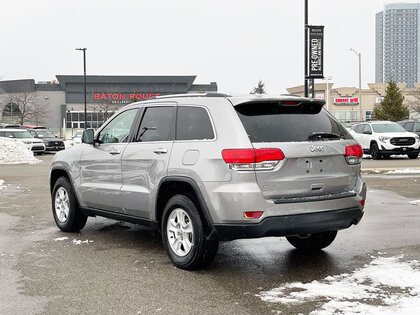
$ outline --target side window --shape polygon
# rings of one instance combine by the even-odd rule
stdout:
[[[36,132],[32,130],[28,130],[28,131],[33,137],[37,137],[37,136]]]
[[[132,109],[124,112],[115,117],[112,121],[110,121],[107,125],[100,133],[98,139],[100,141],[103,143],[117,143],[126,142],[132,125],[135,117],[139,109]]]
[[[176,135],[176,140],[207,140],[214,139],[214,133],[212,125],[209,117],[207,111],[203,108],[198,107],[194,107],[178,106],[177,122]]]
[[[361,133],[363,133],[364,125],[363,124],[361,125],[356,126],[355,131],[360,134]]]
[[[136,141],[170,141],[174,140],[175,111],[175,107],[165,107],[150,107],[146,108],[140,127],[137,134]]]
[[[404,128],[409,131],[413,131],[413,122],[408,122],[404,124]]]
[[[413,131],[416,132],[420,132],[420,122],[415,122],[414,125]]]
[[[363,133],[367,132],[372,133],[372,131],[369,125],[365,124],[367,125],[364,125]]]
[[[0,132],[0,137],[5,137],[5,132]]]

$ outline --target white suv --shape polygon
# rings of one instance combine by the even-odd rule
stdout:
[[[9,138],[13,140],[22,142],[26,147],[27,149],[39,154],[45,152],[45,145],[43,141],[39,139],[34,138],[26,129],[0,129],[0,137],[2,137]]]
[[[353,125],[351,133],[354,138],[363,147],[363,152],[371,155],[373,159],[385,158],[389,158],[391,154],[407,154],[410,159],[415,159],[418,157],[420,150],[419,148],[420,144],[419,135],[407,131],[397,123],[388,121],[372,121]]]

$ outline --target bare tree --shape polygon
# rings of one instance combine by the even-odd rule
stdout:
[[[18,116],[20,124],[28,123],[32,123],[39,124],[42,119],[47,115],[47,105],[45,101],[41,100],[37,92],[32,88],[34,87],[28,84],[22,88],[20,92],[9,94],[8,97],[4,98],[3,102],[7,104],[12,108],[15,108],[16,110],[15,116]]]
[[[420,114],[420,89],[416,89],[410,93],[406,99],[406,103],[408,107],[411,111],[416,112]]]

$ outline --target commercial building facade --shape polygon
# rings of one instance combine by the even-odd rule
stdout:
[[[34,79],[24,80],[0,81],[0,121],[8,123],[18,122],[17,106],[13,106],[13,101],[19,96],[30,94],[39,105],[45,107],[45,112],[37,118],[32,115],[24,123],[43,125],[55,130],[62,128],[64,123],[67,129],[85,128],[84,105],[84,83],[83,76],[75,75],[56,75],[57,81],[35,83]],[[217,85],[215,81],[208,84],[193,84],[197,76],[111,76],[87,75],[87,128],[97,128],[117,110],[128,103],[147,99],[162,95],[193,93],[204,92],[217,92]]]
[[[362,89],[361,94],[361,103],[359,100],[359,90],[355,87],[342,87],[334,88],[332,83],[328,83],[328,92],[327,89],[327,83],[315,84],[315,98],[325,99],[327,104],[325,106],[337,119],[344,123],[350,124],[357,121],[364,121],[373,119],[373,111],[375,106],[379,105],[384,98],[385,97],[386,83],[368,83],[368,89]],[[407,105],[416,100],[413,95],[419,95],[420,88],[420,84],[415,83],[415,88],[408,88],[406,83],[398,83],[398,88],[399,87]],[[304,96],[304,86],[297,86],[286,89],[289,93]],[[409,116],[412,118],[417,118],[419,113],[411,111]]]
[[[375,63],[375,82],[380,83],[389,82],[391,78],[396,82],[402,82],[407,83],[407,88],[414,88],[414,84],[420,80],[420,3],[398,3],[385,5],[384,10],[376,14],[376,40]]]

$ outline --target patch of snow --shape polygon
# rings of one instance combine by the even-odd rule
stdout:
[[[344,274],[333,276],[329,276],[319,281],[313,281],[309,283],[296,282],[283,285],[269,291],[262,291],[258,296],[264,301],[295,305],[310,302],[319,302],[317,308],[309,315],[354,314],[380,315],[387,314],[391,315],[400,314],[420,314],[420,261],[415,260],[406,262],[401,261],[402,257],[377,257],[369,264],[356,270],[351,274]]]
[[[385,174],[407,174],[420,173],[420,169],[411,169],[405,168],[407,169],[398,169],[391,171],[386,172]]]
[[[85,240],[85,241],[73,239],[72,242],[73,244],[78,245],[91,243],[94,241],[90,240]]]
[[[55,238],[54,242],[55,241],[61,241],[66,240],[69,238],[67,237],[62,237],[58,238]]]
[[[20,141],[15,141],[11,139],[7,138],[0,138],[0,164],[18,164],[25,163],[34,164],[42,162],[42,161],[34,157],[33,151],[28,150],[26,146]]]
[[[420,205],[420,200],[414,200],[412,201],[407,202],[412,205]]]
[[[6,186],[3,186],[4,182],[4,180],[0,179],[0,191]]]
[[[361,158],[371,158],[371,155],[367,154],[363,154],[363,157]]]

